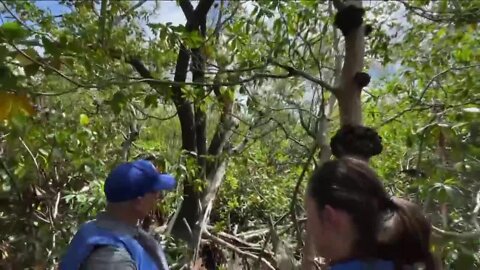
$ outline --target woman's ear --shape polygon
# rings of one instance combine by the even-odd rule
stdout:
[[[334,227],[334,226],[338,225],[335,223],[338,223],[337,210],[332,207],[329,205],[325,205],[324,209],[321,212],[322,219],[325,223],[330,225]]]
[[[334,230],[338,230],[343,228],[347,225],[349,217],[347,213],[341,210],[334,208],[329,205],[325,205],[324,209],[322,211],[322,219],[326,226],[330,226],[330,229]]]

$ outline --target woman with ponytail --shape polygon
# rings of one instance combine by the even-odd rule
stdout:
[[[336,160],[329,161],[315,171],[310,179],[306,199],[308,237],[313,240],[317,254],[327,260],[331,270],[358,270],[362,269],[381,270],[393,270],[414,269],[437,270],[430,249],[430,235],[431,226],[418,206],[408,201],[390,197],[385,190],[381,182],[366,161],[362,160],[360,156],[354,158],[345,155]]]

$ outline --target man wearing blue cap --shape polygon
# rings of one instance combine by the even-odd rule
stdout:
[[[138,160],[133,162],[120,164],[110,173],[105,182],[104,189],[107,201],[106,211],[99,214],[96,219],[82,225],[72,240],[68,249],[60,264],[60,270],[106,270],[110,269],[121,270],[169,270],[167,262],[162,248],[155,239],[138,226],[138,222],[145,217],[152,211],[161,195],[162,191],[175,189],[176,182],[173,176],[159,173],[151,162],[144,160]]]

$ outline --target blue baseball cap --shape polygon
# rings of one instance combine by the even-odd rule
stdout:
[[[132,200],[136,198],[141,197],[148,193],[174,189],[176,186],[176,180],[172,175],[159,173],[155,167],[150,161],[144,160],[137,160],[132,162],[123,163],[114,168],[110,173],[105,181],[104,190],[105,195],[108,202],[122,202]]]

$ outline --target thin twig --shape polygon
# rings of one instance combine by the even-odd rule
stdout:
[[[53,217],[55,220],[58,214],[58,210],[61,194],[61,192],[58,192],[57,194],[57,198],[55,204],[53,213]]]
[[[153,115],[150,114],[146,112],[141,108],[137,105],[133,103],[131,103],[132,106],[143,115],[146,117],[145,119],[137,118],[137,120],[145,120],[148,118],[157,119],[155,120],[164,121],[169,120],[177,116],[178,112],[176,110],[173,114],[166,117],[161,117]]]
[[[37,160],[33,154],[33,153],[22,138],[23,137],[18,137],[20,141],[29,154],[32,159],[37,170],[37,173],[39,177],[43,178],[42,175],[40,167],[37,161]]]
[[[432,226],[433,230],[433,232],[441,236],[453,237],[459,239],[463,239],[463,240],[476,238],[480,237],[480,230],[476,230],[469,232],[457,232],[447,231],[439,228],[435,226]]]
[[[422,107],[416,108],[413,106],[403,110],[391,117],[382,122],[377,128],[383,127],[384,126],[396,120],[405,114],[409,112],[416,111],[420,111],[427,110],[431,108],[431,106]]]
[[[87,88],[97,88],[95,87],[91,87],[89,86],[76,81],[73,79],[67,76],[55,68],[47,64],[41,62],[33,58],[29,55],[24,52],[15,45],[10,43],[9,43],[16,51],[31,61],[39,65],[45,69],[48,69],[52,71],[61,77],[75,85],[80,87]]]

